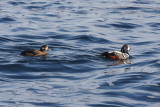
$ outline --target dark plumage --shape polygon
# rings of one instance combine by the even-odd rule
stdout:
[[[48,46],[47,45],[43,45],[40,49],[41,50],[33,49],[32,49],[21,52],[21,55],[26,56],[43,56],[47,54],[47,52],[45,51],[49,50]]]
[[[121,51],[111,51],[102,53],[101,56],[112,59],[128,59],[129,58],[129,54],[128,51],[132,49],[128,46],[130,45],[123,45],[123,48],[122,46]]]

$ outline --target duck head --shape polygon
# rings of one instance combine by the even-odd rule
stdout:
[[[121,48],[121,52],[124,53],[130,54],[127,52],[131,50],[131,48],[129,47],[130,46],[126,44],[122,46],[124,47]]]
[[[48,46],[47,45],[43,45],[40,49],[40,51],[45,51],[49,50]]]

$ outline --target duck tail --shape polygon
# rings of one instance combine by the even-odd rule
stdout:
[[[109,55],[109,53],[107,52],[105,52],[101,54],[101,56],[106,57],[110,56]]]

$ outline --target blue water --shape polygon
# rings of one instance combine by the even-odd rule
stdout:
[[[43,106],[51,107],[145,107],[159,107],[160,105],[160,51],[160,6],[160,1],[156,0],[83,0],[13,0],[0,0],[0,85],[0,107],[45,107]],[[129,44],[132,49],[130,52],[131,57],[129,60],[121,61],[109,60],[98,56],[103,52],[111,50],[120,50],[123,44]],[[26,57],[19,55],[21,51],[28,49],[38,49],[43,45],[48,45],[51,50],[49,51],[47,56],[39,57]]]

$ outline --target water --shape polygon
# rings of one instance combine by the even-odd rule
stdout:
[[[159,24],[160,10],[159,6],[160,4],[159,0],[119,0],[115,1],[111,0],[59,0],[55,1],[47,0],[0,0],[0,43],[1,47],[0,52],[0,107],[23,107],[21,106],[30,107],[44,106],[57,107],[138,107],[142,107],[146,106],[159,107],[160,103],[160,59],[159,55],[160,51],[159,47],[160,45],[160,22]],[[129,44],[132,49],[130,52],[131,57],[129,60],[121,61],[115,61],[106,59],[97,55],[109,50],[120,50],[123,44]],[[20,56],[19,53],[24,50],[32,48],[38,49],[44,44],[48,45],[51,50],[46,57],[28,57]]]

